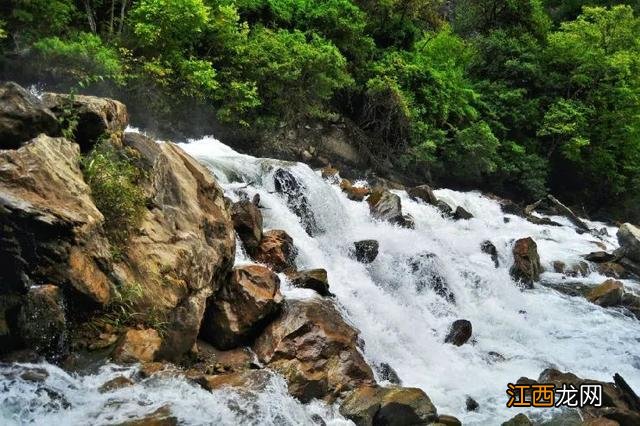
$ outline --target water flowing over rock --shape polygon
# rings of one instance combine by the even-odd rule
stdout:
[[[254,257],[256,261],[263,263],[273,268],[277,272],[283,272],[289,270],[295,270],[295,259],[297,255],[297,250],[294,245],[293,240],[284,230],[272,230],[265,233],[257,249]]]
[[[376,259],[378,255],[379,249],[379,242],[375,240],[363,240],[361,241],[354,242],[354,253],[357,261],[366,264],[372,263]]]
[[[233,271],[229,280],[223,284],[219,292],[210,299],[202,324],[201,334],[204,339],[220,349],[230,349],[238,346],[244,342],[250,337],[257,335],[266,320],[270,319],[278,310],[282,302],[282,297],[279,290],[280,280],[277,275],[265,267],[259,265],[237,266]]]
[[[469,212],[467,210],[460,206],[458,206],[455,211],[453,215],[453,218],[457,220],[468,220],[473,218],[474,216]]]
[[[605,307],[615,306],[621,304],[624,287],[621,282],[610,279],[595,288],[588,293],[587,298],[589,301],[600,306]]]
[[[274,174],[274,182],[276,191],[284,196],[289,207],[301,220],[304,228],[309,235],[313,236],[321,231],[318,226],[314,214],[309,205],[308,199],[305,194],[305,189],[298,181],[292,173],[284,169],[280,168]]]
[[[378,220],[384,221],[410,228],[413,227],[412,219],[404,216],[402,212],[401,201],[399,196],[386,190],[379,189],[372,192],[367,201],[369,204],[371,216]]]
[[[302,288],[310,289],[315,291],[322,296],[330,296],[328,277],[326,269],[315,269],[311,270],[301,271],[290,274],[290,279],[292,284],[297,287]]]
[[[289,384],[289,392],[302,401],[309,401],[314,398],[331,400],[343,393],[364,384],[374,383],[373,373],[358,350],[358,332],[344,321],[338,311],[325,299],[299,301],[297,300],[287,301],[279,317],[272,322],[254,344],[254,349],[260,360],[283,375]]]
[[[263,234],[263,218],[259,208],[253,201],[243,200],[233,204],[232,211],[232,216],[235,229],[239,237],[248,253],[254,254],[261,242]]]
[[[437,411],[429,398],[422,390],[415,388],[368,386],[362,386],[350,393],[340,406],[340,412],[347,418],[351,420],[358,426],[378,426],[387,425],[391,426],[412,425],[426,425],[438,422]]]
[[[369,188],[361,187],[355,187],[350,181],[346,179],[342,179],[340,183],[340,187],[350,200],[359,202],[363,201],[366,197],[370,195],[371,192]]]
[[[54,114],[36,97],[20,86],[12,82],[0,83],[0,149],[15,149],[42,133],[54,136],[58,135],[60,131],[58,122]]]
[[[72,114],[77,121],[77,126],[74,133],[75,139],[83,152],[87,152],[102,136],[122,133],[128,125],[128,116],[126,106],[119,101],[91,96],[44,93],[43,98],[44,104],[59,117]]]
[[[499,259],[497,249],[494,244],[490,241],[486,240],[488,241],[484,241],[481,245],[481,251],[489,255],[494,263],[495,267],[498,268],[499,266]]]
[[[522,282],[526,288],[533,288],[533,283],[539,280],[542,269],[539,256],[537,250],[537,245],[533,239],[528,237],[516,241],[513,248],[514,263],[510,271],[513,278],[518,281]]]
[[[419,185],[421,186],[414,187],[407,190],[407,194],[414,200],[421,200],[426,203],[436,206],[438,204],[438,200],[434,193],[432,189],[429,185]]]
[[[62,295],[62,291],[59,287],[51,285],[31,287],[20,311],[18,319],[18,334],[27,347],[33,347],[37,352],[53,356],[63,356],[66,350],[65,346],[67,335],[67,323],[65,315],[65,309]]]

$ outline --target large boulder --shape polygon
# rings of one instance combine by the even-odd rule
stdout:
[[[612,279],[610,279],[591,290],[586,296],[589,301],[602,307],[607,307],[616,306],[621,304],[624,291],[624,287],[622,283]]]
[[[629,223],[624,223],[619,229],[617,233],[617,238],[624,256],[635,262],[640,262],[640,228],[637,227]]]
[[[410,425],[426,425],[438,422],[437,410],[429,398],[421,389],[415,388],[368,386],[362,386],[353,391],[345,398],[340,407],[340,412],[343,416],[352,421],[358,426],[370,426],[395,425],[399,426]]]
[[[282,195],[285,199],[290,210],[299,217],[305,230],[309,235],[313,236],[321,231],[316,221],[314,213],[310,206],[307,198],[305,194],[306,189],[296,178],[292,173],[284,169],[280,168],[274,172],[274,183],[276,192]]]
[[[126,106],[120,102],[110,99],[91,96],[45,93],[43,97],[43,102],[53,113],[62,118],[72,113],[77,121],[77,126],[74,133],[74,138],[84,152],[88,151],[101,137],[116,134],[120,134],[126,129],[128,122],[128,116]]]
[[[232,209],[232,215],[234,227],[248,254],[254,254],[261,242],[263,234],[263,219],[261,211],[254,202],[247,200],[243,200],[233,204]]]
[[[533,283],[539,280],[542,269],[536,243],[531,237],[516,240],[513,249],[514,263],[510,270],[511,276],[516,280],[520,282],[527,288],[533,288]]]
[[[15,149],[42,133],[52,136],[58,135],[60,130],[58,122],[54,114],[45,106],[41,100],[17,84],[12,82],[0,83],[0,149]]]
[[[114,266],[115,275],[120,283],[143,283],[143,294],[134,307],[140,312],[154,313],[164,324],[163,342],[159,357],[171,360],[175,360],[190,350],[196,341],[208,298],[218,290],[230,272],[235,258],[235,235],[230,211],[225,201],[223,190],[217,183],[212,174],[177,146],[170,143],[157,143],[140,135],[128,134],[124,140],[125,145],[139,152],[149,177],[144,186],[145,193],[148,194],[147,209],[138,231],[132,235],[125,248],[122,261]]]
[[[210,299],[202,324],[201,333],[202,338],[220,349],[230,349],[238,346],[257,334],[266,320],[270,319],[279,309],[282,302],[282,296],[279,291],[280,281],[277,275],[267,268],[259,265],[237,266],[233,271],[230,278],[215,296]]]
[[[290,393],[302,401],[307,402],[315,398],[331,400],[343,393],[361,385],[374,383],[373,373],[358,350],[358,332],[344,321],[334,306],[326,299],[288,301],[279,317],[273,321],[256,341],[253,347],[260,361],[283,375],[288,383]]]
[[[274,271],[279,272],[290,271],[295,270],[295,259],[297,255],[297,250],[293,243],[293,239],[283,230],[272,230],[265,233],[254,255],[254,259],[259,262],[270,266]]]
[[[33,286],[29,291],[18,315],[18,333],[24,344],[40,353],[53,356],[63,355],[66,350],[67,324],[63,299],[61,288],[53,285]]]
[[[0,151],[0,256],[0,294],[25,293],[31,285],[38,283],[49,283],[71,288],[87,297],[90,301],[103,306],[110,301],[110,284],[103,268],[110,257],[108,241],[101,235],[104,218],[92,201],[90,188],[84,181],[79,165],[80,153],[77,145],[63,138],[55,138],[41,135],[17,150]]]

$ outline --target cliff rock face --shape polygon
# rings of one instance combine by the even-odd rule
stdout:
[[[127,289],[136,288],[139,294],[125,302],[129,321],[160,329],[161,343],[156,358],[176,359],[191,349],[196,341],[207,299],[215,293],[231,270],[235,253],[235,237],[231,215],[221,189],[211,174],[174,144],[159,144],[140,135],[122,135],[127,116],[124,105],[108,99],[77,97],[70,103],[80,117],[78,130],[80,139],[91,144],[106,134],[117,149],[126,149],[137,157],[145,177],[140,184],[146,197],[142,221],[115,256],[113,247],[104,231],[104,217],[95,204],[81,169],[81,150],[79,144],[66,139],[42,134],[31,140],[19,140],[15,149],[0,150],[0,326],[0,337],[5,344],[3,350],[23,347],[49,353],[52,348],[31,335],[40,327],[63,335],[63,325],[74,329],[85,321],[113,313],[112,305],[122,302]],[[55,314],[55,324],[43,317],[30,315],[27,322],[25,315],[36,305],[42,305]],[[47,95],[47,101],[55,112],[66,97],[61,95]],[[41,297],[28,290],[35,285],[47,285],[48,293],[56,297]],[[15,105],[3,105],[3,110],[20,109],[22,100],[14,100]],[[63,339],[55,336],[55,347],[69,344]],[[42,108],[41,115],[55,119],[49,110]],[[15,132],[15,138],[24,138],[26,134]],[[0,118],[0,127],[8,128]],[[43,132],[52,129],[41,125]]]

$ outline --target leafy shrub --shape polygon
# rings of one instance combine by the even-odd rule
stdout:
[[[92,191],[92,196],[97,207],[104,216],[105,220],[105,230],[116,250],[123,245],[135,229],[140,225],[145,209],[145,198],[144,193],[139,185],[144,176],[144,172],[136,165],[134,154],[124,149],[117,149],[109,140],[104,140],[96,145],[83,159],[82,164],[85,178]]]

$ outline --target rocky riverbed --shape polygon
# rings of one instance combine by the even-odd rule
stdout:
[[[115,100],[59,94],[35,95],[13,83],[0,85],[0,306],[0,419],[10,424],[50,424],[62,418],[73,424],[328,424],[386,425],[429,424],[500,424],[519,413],[505,408],[507,383],[534,377],[543,382],[602,381],[608,393],[604,407],[567,412],[537,410],[520,415],[509,424],[543,423],[553,418],[580,424],[640,424],[640,405],[632,389],[640,385],[640,296],[640,230],[630,223],[615,227],[579,218],[552,196],[525,207],[486,195],[433,189],[426,185],[410,188],[380,179],[348,182],[332,167],[314,171],[304,165],[240,155],[212,138],[186,144],[156,141],[128,127],[127,107]],[[134,211],[141,217],[125,238],[113,238],[113,212],[106,212],[88,173],[96,146],[105,146],[138,170],[135,185],[143,198]],[[108,195],[120,200],[117,173]],[[72,134],[65,127],[70,113],[76,125]]]

